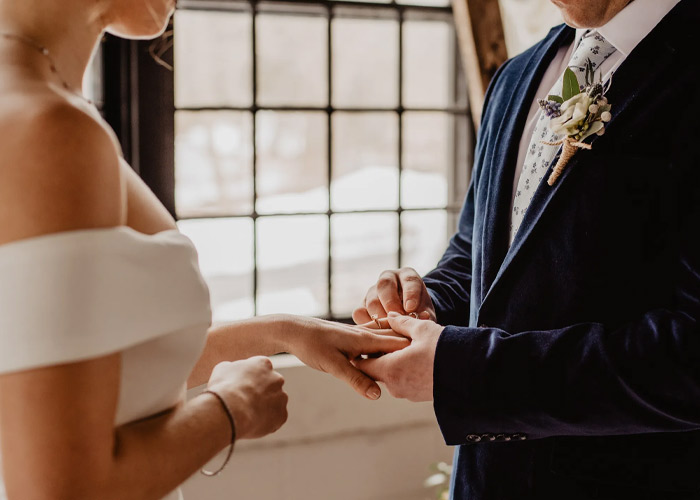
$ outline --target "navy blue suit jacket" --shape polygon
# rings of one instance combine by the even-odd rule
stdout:
[[[579,151],[554,187],[539,185],[512,247],[508,248],[509,214],[516,159],[526,117],[544,72],[561,46],[572,43],[575,31],[565,25],[554,29],[541,43],[501,67],[488,92],[477,144],[472,179],[457,231],[437,268],[425,277],[440,323],[447,326],[438,342],[434,370],[434,409],[447,444],[458,445],[452,491],[455,499],[663,499],[700,498],[700,46],[700,2],[683,0],[628,57],[615,74],[608,95],[613,116],[605,135],[592,139],[593,151]]]

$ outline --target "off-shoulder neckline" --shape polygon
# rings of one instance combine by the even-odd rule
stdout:
[[[189,242],[189,239],[176,228],[168,229],[151,234],[138,231],[128,226],[113,226],[115,227],[81,229],[48,233],[12,241],[0,245],[0,252],[4,250],[34,243],[63,240],[76,238],[124,233],[126,235],[139,240],[148,240],[171,236],[180,236]]]

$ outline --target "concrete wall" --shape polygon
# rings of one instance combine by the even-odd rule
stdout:
[[[424,488],[422,483],[430,474],[429,465],[439,461],[451,461],[452,449],[445,446],[436,423],[431,404],[417,404],[393,399],[386,391],[378,402],[366,401],[344,384],[327,375],[316,372],[302,365],[292,356],[279,356],[274,361],[287,380],[285,387],[290,397],[290,421],[277,433],[260,440],[240,442],[226,471],[215,478],[207,478],[198,473],[183,486],[185,500],[243,499],[248,500],[427,500],[435,497],[433,492]],[[212,461],[210,468],[215,468],[220,463],[221,456]]]

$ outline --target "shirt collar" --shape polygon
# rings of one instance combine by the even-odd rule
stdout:
[[[681,0],[634,0],[605,25],[595,30],[616,48],[624,57],[628,56],[636,47],[674,7],[678,4]],[[577,29],[574,47],[576,47],[581,39],[588,29]]]

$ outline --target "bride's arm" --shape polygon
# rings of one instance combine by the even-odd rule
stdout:
[[[198,397],[173,411],[149,420],[115,429],[114,424],[119,387],[120,358],[118,354],[96,360],[0,376],[0,430],[2,437],[3,475],[9,499],[58,500],[99,498],[106,500],[121,498],[155,500],[165,496],[227,445],[230,435],[229,425],[218,401],[212,397]]]
[[[121,354],[117,354],[50,367],[21,370],[0,375],[0,452],[2,459],[2,476],[8,499],[47,500],[101,499],[157,500],[165,496],[228,444],[232,433],[224,409],[215,397],[206,393],[169,411],[143,421],[114,428],[120,388]],[[85,114],[64,104],[40,112],[22,113],[0,139],[3,152],[0,164],[0,244],[63,231],[120,226],[125,221],[117,154],[107,132]],[[239,438],[254,438],[276,430],[286,419],[286,396],[282,390],[282,380],[265,357],[237,363],[225,363],[216,367],[209,386],[222,395],[233,412]],[[13,335],[6,328],[0,335]]]
[[[369,399],[376,399],[382,394],[379,385],[351,364],[351,360],[362,354],[395,352],[409,345],[408,340],[387,329],[378,333],[366,328],[310,318],[280,314],[256,318],[213,328],[209,332],[205,349],[190,376],[187,386],[195,387],[204,383],[215,365],[221,361],[242,359],[257,355],[270,355],[283,352],[289,352],[311,367],[335,376],[347,382],[355,391]]]

